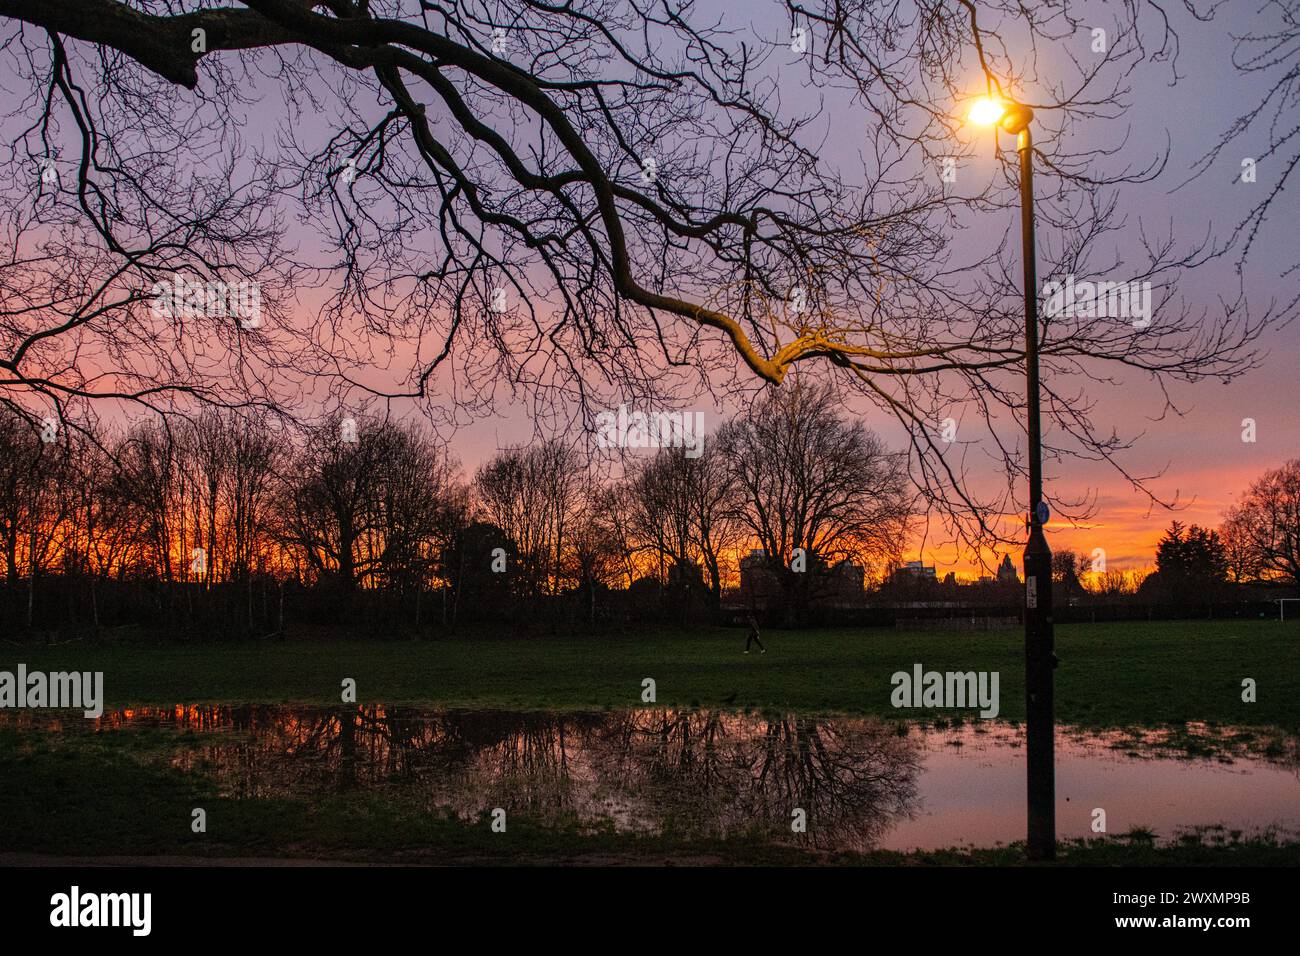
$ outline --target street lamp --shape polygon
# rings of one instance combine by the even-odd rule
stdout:
[[[1050,514],[1042,494],[1042,470],[1036,262],[1033,201],[1031,109],[1021,104],[990,97],[974,101],[968,115],[973,124],[995,127],[1016,136],[1019,159],[1025,325],[1029,492],[1028,539],[1023,558],[1025,577],[1025,622],[1028,839],[1026,852],[1032,860],[1052,860],[1055,854],[1053,671],[1055,664],[1052,600],[1051,553],[1042,529]]]

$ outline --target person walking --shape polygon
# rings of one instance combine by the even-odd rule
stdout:
[[[761,653],[766,653],[765,648],[760,638],[758,625],[753,612],[749,612],[747,617],[749,626],[749,630],[744,653],[749,655],[751,644],[757,644]]]

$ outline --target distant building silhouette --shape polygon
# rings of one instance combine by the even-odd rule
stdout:
[[[826,600],[836,602],[862,602],[865,592],[865,570],[863,566],[845,558],[832,567],[829,572],[829,579],[821,596]]]
[[[765,607],[781,598],[782,589],[779,581],[768,565],[767,557],[763,549],[751,549],[749,553],[740,559],[740,589],[743,600],[749,604]]]
[[[907,562],[893,572],[895,577],[907,581],[922,580],[937,581],[936,566],[925,566],[922,560]]]
[[[813,597],[813,604],[838,603],[861,603],[865,596],[865,568],[861,565],[845,558],[829,568],[815,557],[810,557],[807,573],[816,574],[819,579]],[[780,577],[772,567],[766,552],[761,549],[751,549],[749,553],[740,559],[740,586],[741,598],[745,603],[763,607],[773,606],[786,598]]]
[[[999,584],[1007,584],[1020,585],[1021,583],[1019,576],[1012,563],[1009,555],[1004,555],[997,571],[997,580]]]

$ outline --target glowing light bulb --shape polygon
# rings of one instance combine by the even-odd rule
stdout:
[[[999,122],[1006,113],[1006,106],[998,100],[987,97],[981,97],[972,104],[968,116],[969,120],[977,125],[990,126]]]

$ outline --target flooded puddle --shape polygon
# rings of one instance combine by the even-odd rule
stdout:
[[[804,810],[808,832],[797,839],[824,849],[934,849],[967,845],[986,847],[1023,839],[1025,764],[1023,728],[992,721],[936,730],[875,719],[736,714],[724,711],[651,709],[592,713],[426,710],[374,707],[332,709],[251,705],[131,709],[87,721],[29,714],[6,719],[53,732],[126,732],[136,727],[186,731],[170,760],[175,767],[211,776],[232,797],[304,796],[362,788],[386,791],[471,822],[501,806],[512,818],[696,838],[756,834],[790,840],[794,810]],[[1060,839],[1092,836],[1093,808],[1103,808],[1111,835],[1143,827],[1163,843],[1189,828],[1218,826],[1250,836],[1271,829],[1283,835],[1300,834],[1300,762],[1293,738],[1261,755],[1220,729],[1213,757],[1178,757],[1166,732],[1085,733],[1066,727],[1057,736],[1057,820]]]
[[[1107,832],[1118,835],[1141,827],[1165,843],[1181,830],[1222,826],[1249,836],[1273,829],[1281,833],[1300,834],[1300,768],[1293,745],[1274,760],[1237,748],[1222,748],[1217,756],[1188,758],[1166,748],[1166,735],[1152,732],[1092,733],[1058,727],[1056,743],[1056,810],[1058,839],[1091,837],[1094,808],[1105,809]],[[956,731],[925,731],[921,804],[912,818],[896,822],[883,846],[894,849],[931,849],[964,845],[983,847],[1023,839],[1026,773],[1023,729],[996,724],[989,728],[968,726]]]

